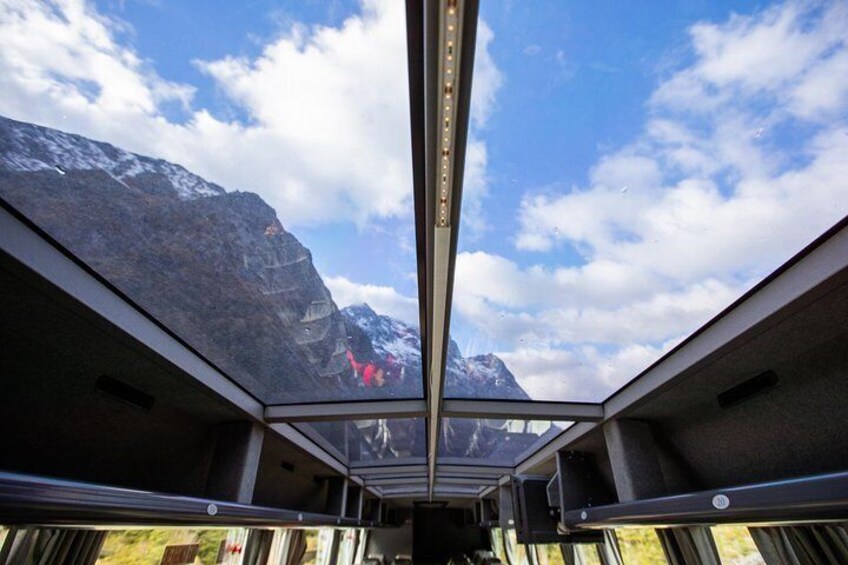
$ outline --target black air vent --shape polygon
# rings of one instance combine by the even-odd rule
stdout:
[[[719,394],[717,398],[719,405],[723,408],[728,408],[748,400],[773,388],[778,384],[778,376],[772,371],[766,371],[755,376]]]
[[[98,378],[95,386],[95,390],[128,405],[146,412],[150,412],[154,404],[154,397],[139,390],[123,382],[108,376],[102,376]]]

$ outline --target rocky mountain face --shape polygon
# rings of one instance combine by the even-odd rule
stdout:
[[[352,350],[364,359],[385,359],[390,355],[399,361],[408,373],[420,375],[422,366],[420,337],[417,329],[399,320],[376,313],[367,303],[345,307],[341,311],[349,327],[363,331],[372,350],[361,348],[360,342],[353,344]],[[463,357],[456,343],[451,339],[448,349],[446,368],[445,397],[529,400],[529,397],[503,362],[494,354],[479,355],[467,358]]]
[[[129,153],[111,145],[9,119],[0,119],[0,196],[159,321],[257,397],[268,403],[352,398],[363,393],[350,379],[344,320],[313,265],[310,252],[280,224],[273,209],[254,193],[228,192],[174,164]]]
[[[20,212],[137,305],[266,404],[385,398],[420,398],[423,394],[421,347],[417,328],[375,312],[365,304],[339,310],[313,264],[311,254],[278,220],[275,211],[256,194],[225,190],[175,164],[139,155],[87,138],[0,117],[0,198]],[[445,390],[447,397],[529,399],[502,361],[493,354],[464,358],[453,340],[449,346]],[[444,453],[459,456],[487,452],[486,445],[509,436],[505,423],[470,420],[445,424]],[[363,374],[353,370],[348,355],[364,365],[371,363],[385,370],[385,386],[364,386]],[[405,437],[406,447],[398,451],[397,443],[380,448],[387,453],[419,453],[422,448],[414,431],[387,433],[386,423],[380,437]]]

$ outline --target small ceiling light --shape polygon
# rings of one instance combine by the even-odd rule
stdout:
[[[455,143],[455,131],[451,126],[454,121],[454,107],[451,102],[455,95],[457,86],[454,76],[459,67],[459,52],[461,36],[457,31],[462,28],[460,20],[462,13],[460,0],[440,0],[443,17],[441,21],[439,34],[440,46],[439,81],[443,95],[440,100],[438,112],[443,124],[442,159],[437,203],[437,227],[448,227],[451,204],[451,189],[454,178],[454,167],[452,147]]]

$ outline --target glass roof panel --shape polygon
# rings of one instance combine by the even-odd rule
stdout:
[[[415,484],[392,486],[378,487],[383,495],[393,496],[402,495],[417,496],[426,495],[428,491],[427,481],[423,481],[419,484]],[[437,484],[434,488],[434,495],[439,496],[462,495],[477,495],[482,489],[482,487],[470,485]]]
[[[848,5],[844,2],[682,2],[665,0],[647,10],[638,3],[616,2],[481,2],[470,133],[457,257],[451,332],[455,342],[446,382],[446,397],[601,402],[848,213]]]
[[[394,464],[426,464],[426,432],[423,418],[396,419],[384,419],[299,423],[295,425],[301,432],[349,465],[360,463],[375,463],[381,461],[390,461]]]
[[[551,441],[569,426],[572,422],[565,422],[455,418],[446,418],[442,424],[438,454],[438,464],[443,465],[466,465],[515,466],[531,454]]]
[[[98,2],[72,5],[31,2],[0,8],[0,196],[265,404],[422,397],[414,232],[404,4],[400,2],[353,2],[330,6],[296,1],[262,2],[247,9],[240,3],[220,3],[211,11],[186,0],[171,2]]]

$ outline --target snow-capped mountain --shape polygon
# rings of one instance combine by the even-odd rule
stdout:
[[[268,403],[354,398],[366,395],[349,377],[344,321],[313,264],[310,252],[280,224],[273,209],[254,193],[228,192],[173,163],[130,153],[108,144],[0,117],[0,196],[258,398]]]
[[[46,171],[64,174],[72,170],[100,170],[124,186],[128,180],[151,175],[158,175],[166,179],[182,200],[225,194],[225,190],[216,184],[208,182],[177,164],[128,152],[107,143],[94,141],[80,136],[1,117],[3,134],[0,138],[0,148],[4,170],[23,172]]]
[[[0,117],[0,197],[25,215],[261,400],[271,403],[368,398],[409,398],[423,395],[419,330],[398,320],[379,315],[366,306],[353,306],[341,313],[312,263],[311,253],[281,225],[274,210],[257,195],[245,192],[229,192],[173,163],[136,154],[85,137]],[[464,359],[454,341],[449,346],[446,395],[475,398],[528,398],[506,367],[494,354]],[[367,386],[346,358],[349,351],[360,361],[390,360],[403,370],[392,375],[391,386]]]
[[[365,304],[339,310],[312,262],[311,252],[280,224],[275,211],[256,194],[225,190],[175,164],[129,152],[102,142],[0,117],[0,200],[25,216],[257,398],[266,404],[385,398],[422,398],[423,386],[420,337],[417,328],[391,317],[379,315]],[[448,457],[515,457],[541,434],[552,434],[555,430],[514,429],[518,421],[461,419],[444,423],[441,453]],[[447,397],[514,399],[529,398],[501,360],[492,354],[463,358],[455,342],[449,342],[445,391]],[[374,420],[393,431],[385,453],[423,454],[425,438],[419,431],[421,420]],[[368,384],[347,356],[362,364],[380,365],[388,375],[382,385]]]
[[[491,353],[467,358],[463,357],[456,343],[452,339],[449,345],[446,366],[445,397],[525,400],[530,399],[501,359]],[[374,353],[362,348],[362,357],[373,356],[378,360],[386,359],[390,355],[404,366],[407,374],[421,375],[421,345],[418,329],[391,317],[377,314],[367,303],[345,307],[341,311],[349,325],[359,329],[367,336]]]

